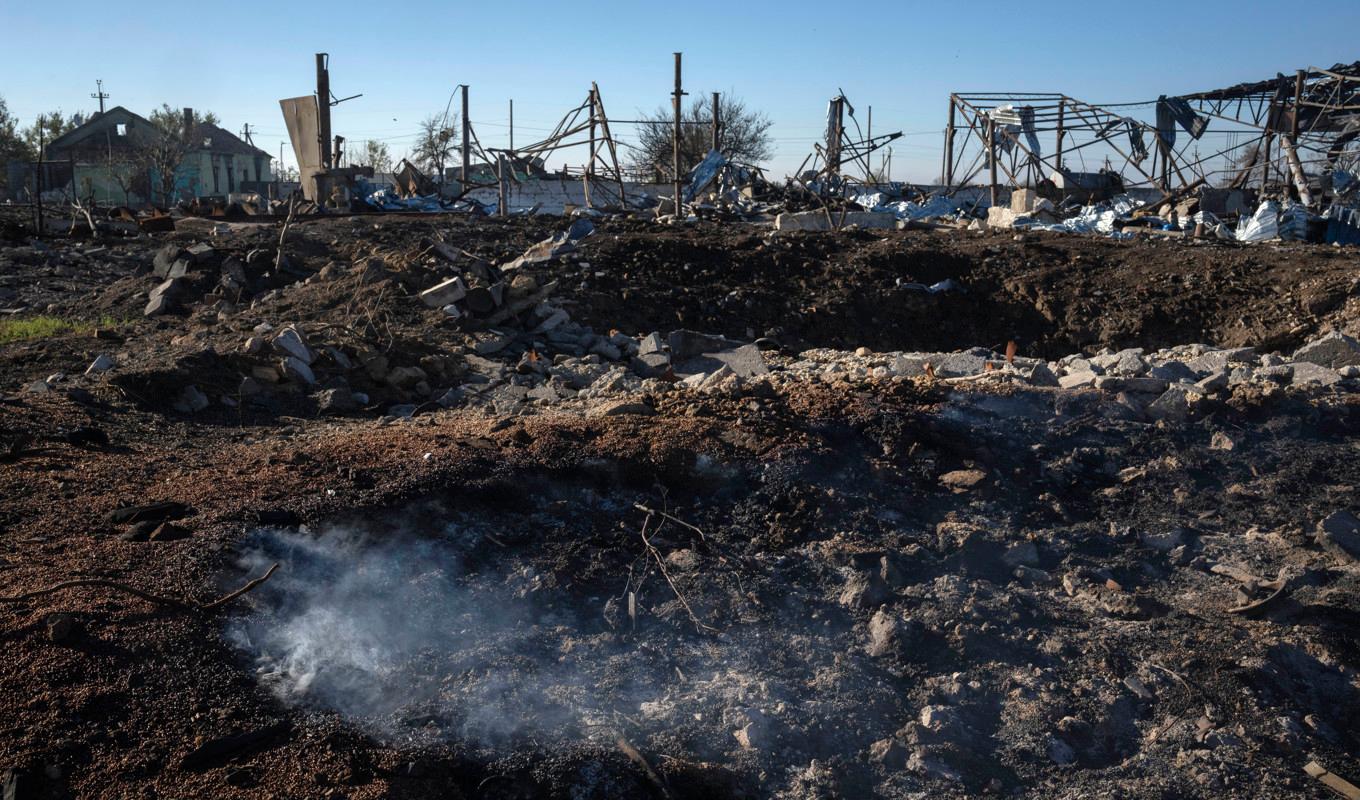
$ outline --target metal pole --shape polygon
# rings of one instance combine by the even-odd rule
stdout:
[[[1294,105],[1291,126],[1291,139],[1297,143],[1300,125],[1299,114],[1305,82],[1305,70],[1301,69],[1296,71],[1295,84]]]
[[[318,140],[317,144],[320,152],[320,162],[323,168],[328,169],[332,166],[330,154],[331,140],[330,96],[328,68],[328,53],[316,53],[318,121]]]
[[[513,132],[514,130],[514,120],[513,97],[509,101],[509,148],[512,152],[514,148]]]
[[[842,136],[844,99],[838,96],[831,101],[832,103],[826,143],[827,155],[827,172],[829,176],[839,175],[840,160],[840,144]]]
[[[867,110],[867,114],[866,137],[871,144],[872,142],[872,106],[870,105]],[[866,153],[865,160],[865,178],[866,184],[872,182],[871,165],[871,156]]]
[[[942,175],[946,190],[952,189],[954,174],[954,148],[956,109],[955,97],[951,92],[947,127],[945,131],[945,166]]]
[[[682,215],[682,196],[680,167],[681,161],[681,106],[684,93],[682,89],[682,56],[681,52],[674,52],[674,81],[673,104],[674,125],[673,138],[672,159],[674,202],[674,211],[676,219],[680,219]]]
[[[990,197],[991,206],[996,206],[998,202],[997,158],[995,136],[995,120],[988,116],[986,127],[986,137],[988,153]]]
[[[1059,102],[1056,137],[1056,147],[1055,164],[1060,171],[1063,166],[1063,155],[1065,132],[1065,99],[1060,99]]]
[[[712,119],[711,140],[711,150],[720,151],[720,128],[721,124],[720,111],[720,93],[712,92],[712,106],[711,115]]]
[[[498,196],[498,216],[503,218],[508,216],[508,185],[505,173],[506,158],[503,153],[499,153],[497,160]]]
[[[589,159],[586,165],[583,175],[584,191],[587,207],[592,209],[591,190],[590,185],[595,163],[597,150],[596,132],[597,124],[597,100],[595,90],[593,86],[589,93],[590,116],[589,127]]]
[[[468,174],[470,155],[470,132],[468,115],[469,111],[468,85],[462,84],[461,89],[462,136],[460,156],[461,160],[460,181],[462,191],[467,191],[468,185]],[[440,179],[442,184],[443,177],[441,174]]]

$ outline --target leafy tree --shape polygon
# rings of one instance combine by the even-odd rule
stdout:
[[[728,160],[756,165],[773,157],[770,119],[761,112],[748,109],[744,101],[728,93],[722,93],[719,99],[720,128],[719,137],[719,150]],[[640,144],[632,151],[631,165],[634,169],[671,175],[674,117],[673,109],[663,106],[651,114],[642,117],[647,123],[640,126]],[[704,159],[711,147],[711,102],[707,93],[694,98],[688,107],[682,109],[681,117],[682,123],[680,142],[682,172],[690,169]]]
[[[412,150],[411,159],[421,170],[434,176],[435,181],[442,183],[446,163],[452,160],[455,136],[457,129],[457,116],[444,113],[431,115],[422,121],[417,141]]]
[[[351,160],[363,165],[373,167],[376,173],[386,173],[391,171],[393,162],[387,144],[379,140],[370,139],[365,142],[361,152],[357,153]]]
[[[148,118],[154,129],[154,135],[139,137],[133,158],[139,168],[152,173],[158,181],[162,200],[168,203],[174,201],[175,185],[178,171],[188,153],[200,147],[201,143],[194,140],[198,124],[203,123],[217,125],[221,120],[211,112],[206,112],[201,115],[194,111],[187,126],[184,110],[171,108],[168,104],[162,104],[161,108],[152,111]]]
[[[163,131],[177,127],[182,129],[184,125],[184,110],[173,108],[168,104],[163,103],[161,107],[152,111],[148,118],[154,126]],[[220,125],[220,119],[214,112],[200,112],[194,111],[192,120],[196,123]]]
[[[30,152],[37,154],[41,146],[77,127],[77,116],[66,117],[59,109],[48,113],[39,115],[33,124],[24,129],[23,137]]]
[[[34,156],[20,132],[17,118],[11,114],[3,97],[0,97],[0,188],[7,188],[7,170],[5,166],[10,160],[32,160]]]

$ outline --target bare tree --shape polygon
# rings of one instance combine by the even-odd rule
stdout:
[[[104,157],[106,173],[124,194],[124,205],[131,206],[131,193],[135,190],[142,192],[150,185],[145,172],[137,157],[137,150],[122,150],[116,151],[110,150]]]
[[[411,152],[411,160],[426,173],[434,175],[437,182],[442,183],[445,166],[453,157],[455,135],[457,131],[457,115],[445,113],[431,115],[422,122],[417,141]]]
[[[130,157],[140,169],[156,178],[162,201],[168,205],[175,201],[176,185],[180,168],[189,152],[201,147],[203,143],[195,141],[200,123],[216,125],[219,121],[215,114],[208,112],[201,114],[173,108],[163,103],[161,108],[153,111],[148,118],[154,130],[143,136],[139,136]]]
[[[719,100],[720,129],[719,150],[728,160],[755,165],[773,157],[772,140],[769,131],[773,124],[763,113],[748,109],[744,101],[730,93],[722,93]],[[661,107],[651,114],[641,116],[646,123],[640,126],[640,144],[631,154],[630,165],[635,169],[669,175],[671,170],[674,113],[671,108]],[[688,170],[701,161],[709,152],[711,145],[711,100],[704,94],[694,98],[688,108],[682,110],[681,144],[681,170]]]

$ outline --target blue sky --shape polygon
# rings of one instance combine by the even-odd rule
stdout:
[[[508,98],[515,100],[516,142],[541,136],[598,81],[610,117],[629,118],[669,101],[673,51],[684,51],[685,85],[690,92],[733,91],[774,120],[776,176],[797,168],[823,127],[826,100],[842,88],[861,114],[872,104],[875,132],[901,130],[911,134],[894,144],[893,178],[924,181],[936,175],[949,91],[1059,91],[1094,103],[1141,100],[1267,78],[1279,71],[1360,60],[1360,0],[1289,5],[1276,2],[1188,3],[931,2],[855,3],[782,2],[589,3],[300,3],[92,2],[36,3],[0,0],[0,25],[7,43],[0,51],[0,93],[25,125],[44,110],[91,111],[97,77],[114,103],[144,114],[161,103],[215,111],[233,132],[246,122],[260,132],[255,143],[274,154],[286,137],[277,99],[310,93],[314,86],[314,52],[329,51],[334,94],[364,96],[335,108],[334,129],[351,140],[382,139],[400,156],[424,115],[443,110],[456,83],[471,84],[472,121],[486,147],[505,145]],[[615,133],[626,141],[633,132],[624,126]]]

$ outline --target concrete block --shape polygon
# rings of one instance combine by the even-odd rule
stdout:
[[[1342,376],[1332,369],[1305,361],[1287,365],[1292,369],[1291,384],[1295,386],[1311,385],[1324,387],[1333,385],[1342,381]]]
[[[776,216],[774,227],[778,231],[829,231],[833,229],[833,221],[840,223],[844,227],[856,226],[860,228],[892,229],[896,227],[897,220],[893,214],[886,212],[872,212],[862,211],[845,213],[843,221],[840,214],[833,213],[830,220],[823,210],[798,212],[785,212]]]
[[[455,277],[422,291],[419,296],[422,302],[429,308],[440,308],[463,299],[467,293],[467,288],[461,277]]]
[[[1360,341],[1337,331],[1334,331],[1301,347],[1293,355],[1292,360],[1296,362],[1307,362],[1334,369],[1345,366],[1360,365]]]

